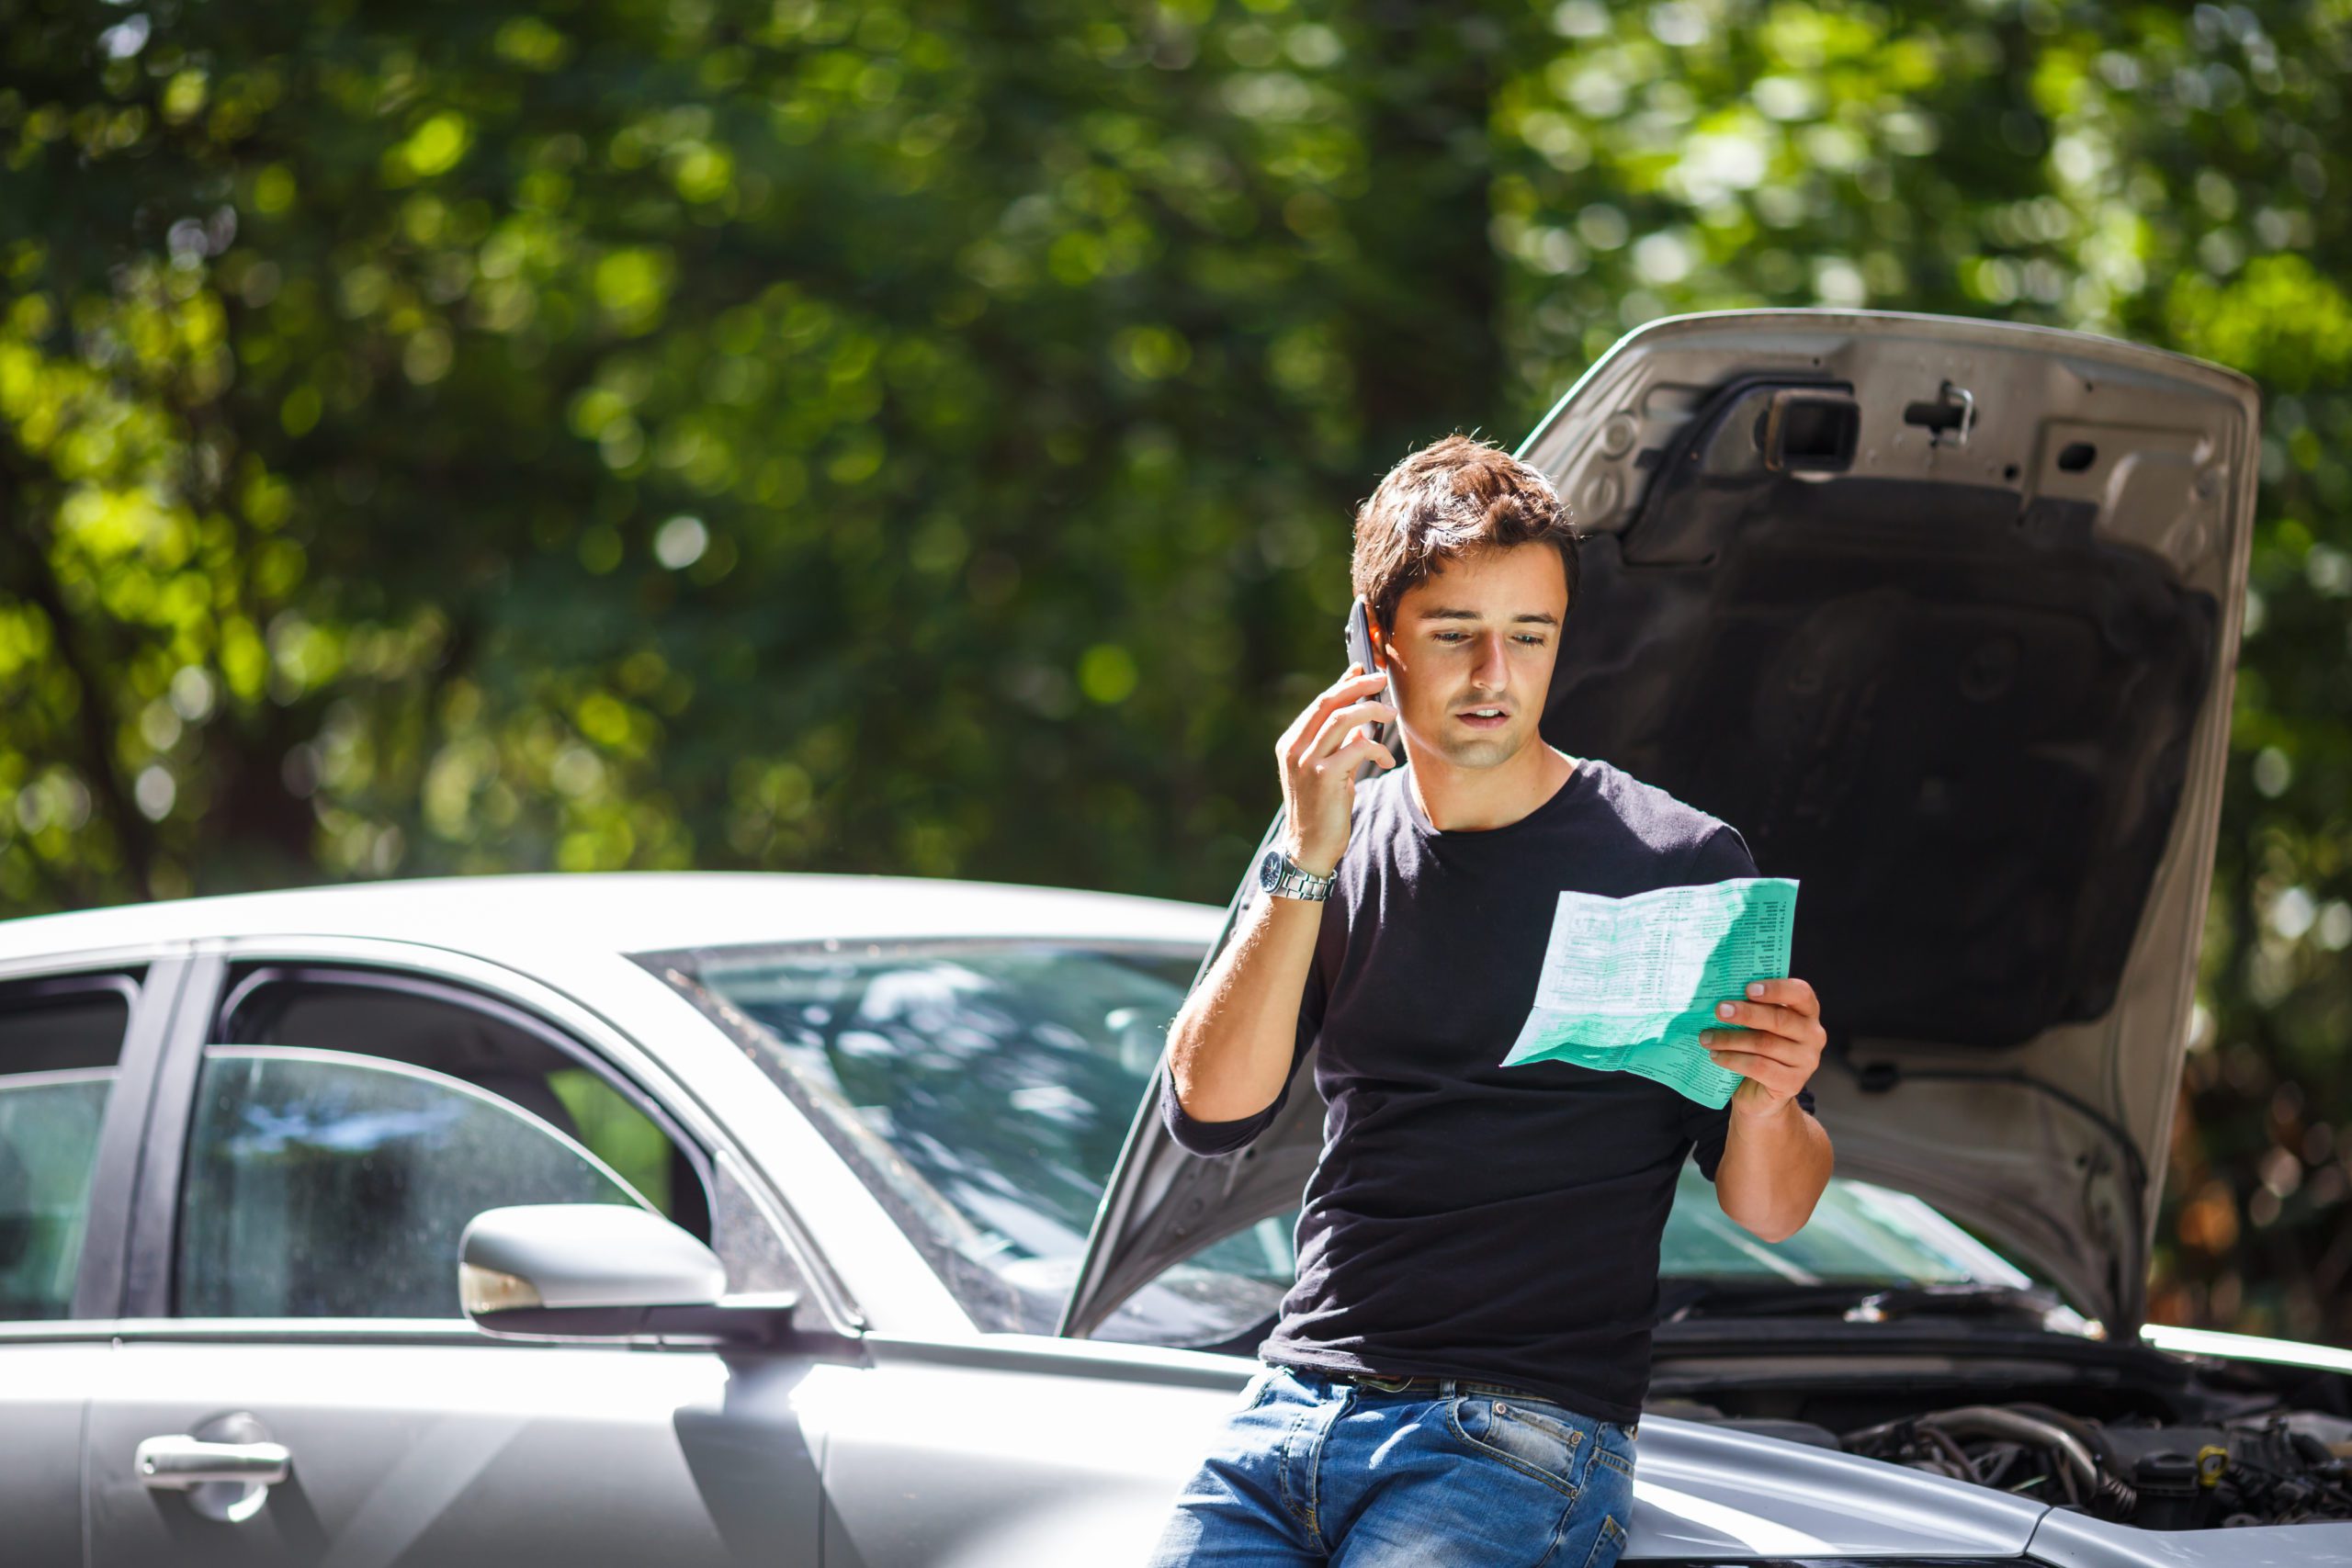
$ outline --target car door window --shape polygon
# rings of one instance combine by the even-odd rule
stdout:
[[[332,974],[266,966],[240,977],[226,997],[215,1042],[336,1051],[417,1066],[473,1086],[532,1115],[578,1144],[618,1174],[653,1209],[706,1242],[712,1235],[707,1192],[689,1152],[639,1104],[589,1065],[587,1055],[539,1021],[486,999],[461,996],[408,976]]]
[[[407,974],[286,964],[256,966],[232,976],[200,1066],[183,1168],[173,1283],[173,1309],[183,1316],[399,1317],[459,1316],[455,1262],[462,1227],[483,1209],[526,1203],[602,1201],[642,1204],[716,1247],[737,1292],[799,1288],[801,1273],[728,1166],[686,1145],[648,1099],[564,1033],[534,1014],[454,985]]]
[[[458,1079],[406,1064],[289,1048],[213,1046],[202,1066],[186,1169],[175,1283],[181,1315],[237,1317],[461,1316],[456,1280],[458,1241],[467,1224],[482,1211],[510,1204],[640,1202],[641,1197],[579,1144],[524,1110]]]
[[[115,1077],[136,982],[131,976],[107,976],[0,987],[0,1322],[70,1317],[83,1247],[100,1126]]]

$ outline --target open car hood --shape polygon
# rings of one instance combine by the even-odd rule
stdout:
[[[1792,965],[1821,996],[1830,1043],[1812,1085],[1842,1174],[1914,1193],[1978,1231],[2122,1337],[2136,1333],[2189,1013],[2219,814],[2256,479],[2257,390],[2245,377],[2196,360],[2086,334],[1959,319],[1864,311],[1776,310],[1668,318],[1629,333],[1566,395],[1520,453],[1554,478],[1585,536],[1581,576],[1542,728],[1566,753],[1600,757],[1739,828],[1764,874],[1802,880]],[[1177,1148],[1157,1120],[1154,1083],[1105,1196],[1064,1326],[1084,1336],[1137,1287],[1210,1241],[1295,1204],[1320,1150],[1321,1099],[1300,1093],[1250,1148],[1206,1160]]]

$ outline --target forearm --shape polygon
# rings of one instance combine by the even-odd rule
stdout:
[[[1289,1077],[1295,1051],[1299,1010],[1321,922],[1323,903],[1267,895],[1256,900],[1245,915],[1243,926],[1170,1025],[1169,1057],[1173,1088],[1184,1114],[1204,1122],[1231,1121],[1253,1115],[1273,1101]]]
[[[1809,1217],[1833,1170],[1834,1153],[1828,1135],[1815,1118],[1790,1098],[1762,1114],[1744,1113],[1736,1105],[1715,1179],[1719,1206],[1740,1225],[1767,1241],[1780,1241],[1799,1230]]]
[[[1178,1109],[1195,1122],[1235,1122],[1253,1117],[1281,1096],[1295,1060],[1300,1012],[1326,903],[1270,895],[1254,899],[1233,940],[1171,1022],[1169,1038],[1170,1085]],[[1346,847],[1352,813],[1354,770],[1368,763],[1384,768],[1395,765],[1394,756],[1362,732],[1364,726],[1395,721],[1395,708],[1368,698],[1385,677],[1351,666],[1347,676],[1324,692],[1288,727],[1275,746],[1284,793],[1283,850],[1300,868],[1318,877],[1332,874]]]

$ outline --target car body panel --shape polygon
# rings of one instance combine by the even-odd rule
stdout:
[[[1124,895],[928,878],[766,873],[631,873],[416,878],[180,899],[0,920],[0,967],[23,957],[46,964],[75,953],[148,950],[212,938],[369,937],[441,946],[502,962],[539,961],[566,953],[599,955],[737,943],[1038,935],[1083,936],[1106,920],[1139,940],[1206,940],[1216,920],[1198,906]]]
[[[869,1369],[823,1369],[810,1377],[798,1404],[808,1430],[824,1450],[828,1568],[1026,1568],[1143,1561],[1179,1487],[1206,1450],[1218,1417],[1250,1369],[1234,1359],[1128,1347],[1073,1357],[1057,1341],[989,1335],[961,1345],[933,1345],[875,1337]]]
[[[2041,1522],[2030,1543],[2031,1561],[2053,1568],[2316,1568],[2316,1564],[2352,1564],[2352,1523],[2319,1522],[2167,1533],[2143,1530],[2053,1508]]]
[[[1811,1086],[1843,1172],[1919,1196],[1989,1237],[2120,1335],[2139,1325],[2217,829],[2256,483],[2256,395],[2244,377],[2200,362],[2081,333],[1880,311],[1736,311],[1655,321],[1626,337],[1577,383],[1521,449],[1557,481],[1585,536],[1582,580],[1547,702],[1544,738],[1573,755],[1601,756],[1742,829],[1766,873],[1802,880],[1793,971],[1820,985],[1831,1045]],[[1320,1150],[1320,1105],[1298,1096],[1247,1150],[1198,1161],[1172,1145],[1147,1098],[1108,1193],[1066,1325],[1088,1333],[1131,1291],[1204,1242],[1290,1206]],[[1774,389],[1849,389],[1860,421],[1850,469],[1832,474],[1776,470],[1758,455],[1763,407]],[[1969,442],[1936,440],[1908,418],[1957,386],[1973,389]],[[1985,739],[1952,750],[1968,724]]]
[[[989,1335],[961,1348],[874,1339],[871,1370],[821,1369],[810,1375],[799,1403],[808,1434],[826,1452],[829,1561],[865,1568],[1094,1563],[1139,1559],[1257,1363],[1234,1357]],[[1635,1513],[1624,1561],[1817,1556],[2015,1555],[2022,1551],[2044,1508],[2040,1503],[1779,1439],[1655,1416],[1641,1423]],[[921,1509],[907,1507],[910,1485],[920,1485]],[[837,1540],[853,1554],[829,1555]]]
[[[0,1517],[4,1517],[8,1562],[80,1564],[83,1551],[82,1430],[87,1397],[111,1351],[98,1326],[42,1324],[0,1325]],[[67,1337],[77,1331],[93,1337]]]
[[[110,1352],[111,1318],[123,1275],[125,1224],[153,1061],[173,1009],[185,967],[154,955],[133,953],[123,962],[87,963],[52,959],[0,969],[0,980],[50,982],[72,987],[119,985],[129,989],[130,1009],[96,1145],[72,1300],[67,1317],[0,1322],[0,1517],[8,1551],[32,1562],[82,1562],[84,1527],[81,1445],[88,1393]],[[146,971],[134,986],[128,972]]]
[[[382,1340],[329,1341],[315,1325],[242,1324],[235,1337],[207,1338],[190,1324],[125,1323],[121,1346],[94,1367],[86,1450],[94,1568],[147,1568],[166,1563],[244,1568],[307,1562],[496,1564],[537,1561],[586,1564],[814,1564],[819,1561],[817,1464],[777,1384],[804,1377],[808,1364],[776,1357],[733,1368],[713,1352],[487,1343],[466,1325],[418,1324],[407,1343],[387,1324]],[[232,1526],[196,1517],[180,1496],[142,1485],[132,1459],[143,1438],[188,1432],[229,1412],[247,1413],[292,1454],[291,1472],[254,1516]]]

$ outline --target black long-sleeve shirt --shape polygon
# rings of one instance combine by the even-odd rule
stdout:
[[[1693,1155],[1711,1181],[1726,1143],[1730,1110],[1707,1108],[1647,1077],[1551,1061],[1499,1067],[1530,1010],[1560,891],[1616,897],[1758,874],[1736,829],[1603,761],[1584,758],[1546,803],[1497,829],[1438,831],[1427,821],[1403,767],[1359,784],[1349,846],[1338,867],[1300,1009],[1292,1073],[1319,1038],[1315,1083],[1327,1103],[1323,1155],[1308,1184],[1297,1227],[1298,1274],[1261,1355],[1272,1361],[1328,1371],[1450,1376],[1518,1386],[1596,1418],[1634,1423],[1648,1383],[1660,1237],[1680,1166]],[[1164,1080],[1160,1112],[1179,1144],[1204,1156],[1241,1148],[1270,1123],[1293,1085],[1257,1116],[1212,1123],[1190,1118]]]

